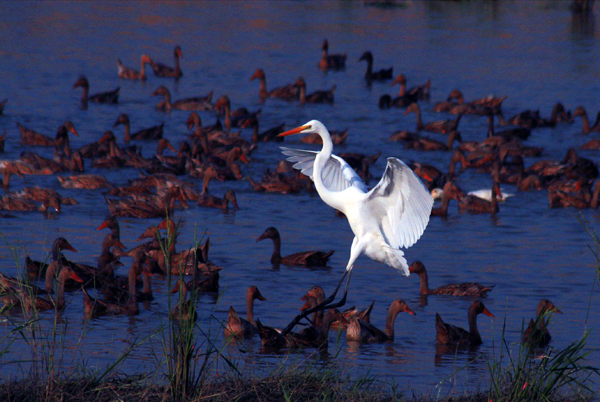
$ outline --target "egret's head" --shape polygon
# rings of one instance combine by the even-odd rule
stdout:
[[[320,121],[316,120],[311,120],[303,125],[287,131],[280,134],[277,136],[282,137],[295,134],[319,133],[327,132],[326,128]]]

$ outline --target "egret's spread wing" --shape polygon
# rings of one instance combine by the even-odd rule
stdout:
[[[381,231],[392,248],[406,248],[412,246],[422,235],[428,223],[433,203],[432,197],[420,180],[406,164],[397,158],[388,158],[387,167],[380,181],[369,193],[366,203],[380,224]]]
[[[326,187],[331,191],[342,191],[349,187],[353,186],[365,192],[369,191],[361,178],[350,166],[346,161],[336,155],[332,155],[327,162],[322,173],[322,180]],[[294,163],[293,168],[300,170],[304,174],[308,176],[313,180],[313,167],[317,152],[315,151],[293,149],[284,147],[280,147],[284,155],[288,156],[287,160]]]

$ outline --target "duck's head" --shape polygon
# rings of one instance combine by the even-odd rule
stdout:
[[[265,78],[265,74],[263,70],[264,69],[257,69],[254,73],[250,79],[250,81],[252,81],[256,79],[263,79]]]
[[[157,96],[164,96],[171,93],[169,91],[165,86],[161,85],[151,94],[152,97]]]
[[[492,318],[494,318],[494,316],[485,306],[480,300],[475,300],[471,305],[469,309],[469,311],[473,311],[477,314],[482,314],[482,313]]]
[[[256,241],[261,241],[268,238],[273,239],[281,238],[280,237],[278,230],[274,227],[268,227],[264,232]]]
[[[369,51],[365,51],[361,57],[360,57],[358,61],[366,60],[368,61],[372,61],[373,59],[372,53]]]
[[[81,75],[75,83],[73,87],[74,88],[80,87],[89,88],[89,83],[85,76]]]
[[[403,74],[399,74],[394,80],[391,85],[399,84],[402,85],[406,85],[407,81],[405,75]]]
[[[121,114],[120,114],[118,118],[114,124],[113,127],[117,127],[120,124],[129,124],[130,122],[127,114],[123,113]]]
[[[174,56],[176,57],[183,58],[181,47],[178,45],[177,45],[174,50]]]

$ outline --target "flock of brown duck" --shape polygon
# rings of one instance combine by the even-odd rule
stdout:
[[[3,187],[9,189],[11,176],[61,174],[58,179],[64,188],[93,189],[106,188],[105,198],[110,214],[97,229],[111,229],[104,239],[97,267],[70,261],[63,252],[76,250],[66,239],[58,237],[46,262],[25,260],[26,281],[2,275],[0,281],[5,308],[48,310],[65,308],[65,291],[83,290],[84,311],[88,317],[139,313],[138,301],[152,300],[152,275],[182,275],[171,292],[183,294],[170,316],[174,319],[195,319],[195,311],[186,299],[189,291],[218,292],[220,267],[208,260],[209,240],[195,248],[176,252],[177,222],[171,218],[177,208],[189,208],[188,201],[195,201],[199,206],[222,209],[239,208],[234,191],[229,190],[220,198],[208,193],[211,178],[222,181],[244,179],[242,167],[262,141],[280,141],[283,124],[261,132],[259,125],[261,111],[251,112],[245,108],[233,110],[226,94],[213,104],[212,93],[173,101],[168,87],[161,85],[151,95],[163,97],[155,107],[162,111],[179,110],[191,112],[184,123],[192,133],[177,149],[164,136],[164,124],[133,132],[128,114],[119,114],[113,128],[124,125],[123,146],[111,129],[96,141],[75,150],[70,147],[68,134],[79,135],[69,120],[59,127],[54,137],[41,134],[19,124],[23,152],[18,160],[2,161]],[[537,111],[526,110],[508,119],[504,118],[501,105],[505,98],[489,97],[466,102],[460,90],[453,90],[446,100],[435,104],[433,111],[452,114],[457,117],[433,122],[423,122],[418,102],[430,99],[431,82],[408,89],[406,77],[400,73],[392,83],[401,85],[398,96],[383,95],[379,102],[379,108],[403,108],[416,115],[415,132],[402,131],[390,134],[390,141],[398,141],[413,149],[447,151],[451,157],[447,173],[424,163],[413,163],[412,168],[431,191],[441,198],[441,206],[432,211],[433,216],[447,216],[450,201],[456,201],[461,212],[498,214],[498,202],[504,198],[500,183],[514,184],[521,191],[546,189],[551,207],[597,208],[600,185],[596,165],[570,149],[562,161],[539,161],[525,169],[524,158],[540,155],[543,150],[527,146],[524,142],[536,128],[572,123],[579,116],[583,122],[583,133],[600,131],[600,118],[591,126],[585,108],[579,107],[571,113],[560,104],[556,105],[550,118],[542,118]],[[381,330],[370,324],[371,308],[313,312],[306,329],[281,335],[281,330],[266,326],[254,317],[254,300],[266,300],[255,285],[248,288],[246,320],[231,307],[224,328],[224,336],[241,340],[259,333],[264,347],[326,347],[329,329],[344,329],[350,342],[383,342],[394,340],[394,322],[400,312],[415,314],[402,299],[393,300],[388,311],[385,329]],[[287,85],[268,89],[265,72],[258,68],[248,79],[260,81],[259,96],[263,101],[272,98],[301,103],[333,103],[335,88],[307,93],[307,84],[302,77]],[[62,212],[62,206],[77,203],[49,189],[29,188],[0,197],[0,209],[7,211],[37,210]],[[267,171],[259,182],[247,177],[255,191],[289,193],[313,190],[311,181],[283,161]],[[474,300],[468,312],[469,331],[449,324],[436,314],[437,342],[441,344],[480,345],[482,341],[476,322],[477,314],[493,316],[480,300]],[[271,263],[295,266],[325,266],[333,251],[308,251],[281,256],[281,236],[276,228],[270,227],[257,240],[272,239],[274,247]],[[424,264],[416,260],[409,269],[420,277],[420,294],[481,298],[493,288],[474,283],[452,284],[430,289]],[[142,55],[140,70],[127,67],[118,60],[118,77],[129,80],[147,80],[146,65],[150,65],[156,77],[180,79],[184,75],[179,63],[184,54],[178,45],[174,50],[174,67],[154,62],[148,55]],[[121,242],[118,217],[165,218],[159,225],[149,227],[138,240],[151,239],[127,251]],[[464,192],[454,180],[468,167],[490,172],[492,189],[486,199]],[[545,319],[549,312],[560,312],[550,301],[543,299],[522,340],[541,347],[551,341]],[[95,168],[135,167],[144,171],[143,177],[131,180],[128,186],[116,187],[102,176],[84,173],[84,160]],[[465,114],[485,116],[490,124],[486,138],[479,142],[464,142],[458,130],[461,118]],[[120,89],[90,95],[90,82],[82,75],[73,86],[82,88],[81,107],[86,108],[92,103],[118,103]],[[379,155],[339,154],[366,180],[370,177],[369,168]],[[347,54],[328,54],[329,44],[325,39],[318,67],[323,70],[344,68]],[[366,82],[393,79],[392,69],[373,71],[373,55],[366,51],[359,60],[367,63]],[[312,310],[326,299],[323,289],[316,286],[304,296],[302,310]],[[143,158],[139,146],[128,144],[132,141],[157,141],[156,153],[150,158]],[[115,270],[123,256],[134,258],[127,276],[117,276]],[[216,124],[204,126],[197,111],[214,111],[218,117]],[[54,147],[54,159],[44,158],[29,149],[37,147]],[[245,140],[232,128],[253,128],[252,141]],[[342,144],[349,134],[345,132],[331,132],[335,144]],[[443,142],[424,136],[423,131],[447,135],[447,141]],[[513,128],[498,132],[494,131],[494,118]],[[202,191],[195,185],[180,179],[185,175],[202,181]],[[318,143],[318,136],[307,136],[303,142]],[[44,289],[33,285],[30,280],[44,280]],[[585,148],[600,147],[592,140]],[[176,155],[164,155],[168,149]],[[94,297],[87,292],[94,288]]]

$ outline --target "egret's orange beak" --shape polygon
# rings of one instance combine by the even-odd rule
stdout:
[[[310,125],[304,125],[306,126],[302,126],[289,130],[278,135],[278,137],[282,137],[286,136],[300,133],[306,129],[310,128]]]

